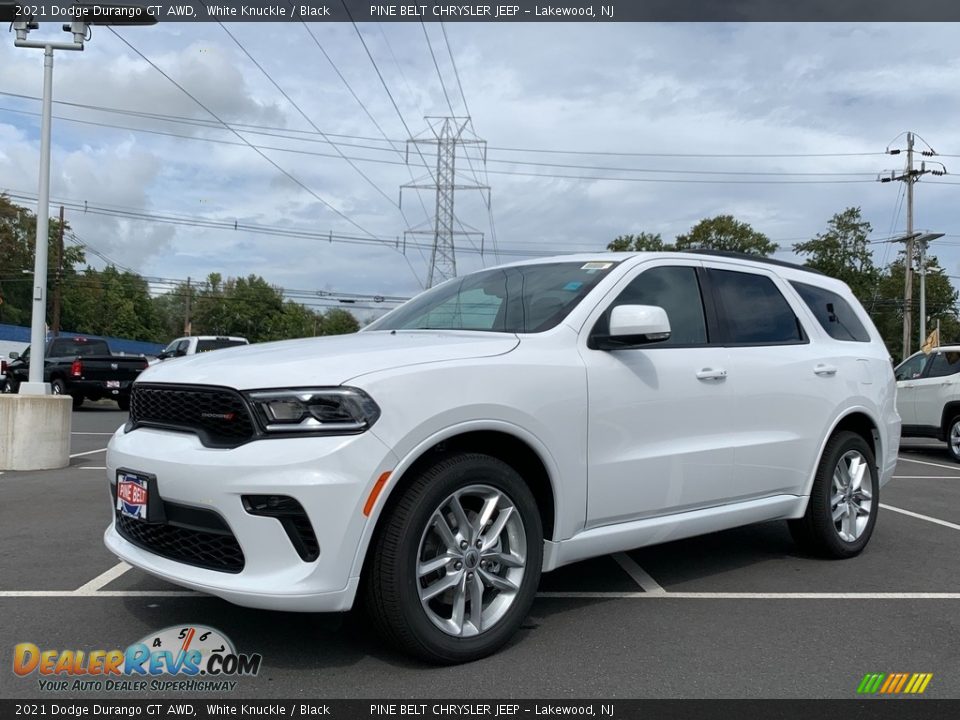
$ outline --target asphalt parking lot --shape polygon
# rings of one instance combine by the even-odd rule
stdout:
[[[359,612],[343,615],[305,615],[249,610],[167,584],[120,563],[102,547],[102,534],[111,517],[105,481],[104,450],[111,433],[125,418],[112,403],[88,403],[74,414],[71,466],[59,471],[0,473],[0,634],[4,638],[0,674],[0,698],[57,697],[39,689],[36,674],[22,679],[9,671],[13,644],[30,641],[45,649],[120,649],[156,630],[179,624],[206,624],[225,632],[242,652],[261,652],[264,662],[258,676],[242,679],[230,697],[273,698],[853,698],[866,672],[934,673],[924,697],[960,698],[960,468],[937,442],[905,441],[894,480],[883,489],[879,521],[869,547],[858,559],[830,562],[803,556],[793,545],[784,523],[769,523],[579,563],[544,576],[531,616],[513,642],[497,655],[469,666],[438,668],[411,661],[380,642]]]

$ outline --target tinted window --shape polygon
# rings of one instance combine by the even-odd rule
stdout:
[[[869,342],[870,338],[866,329],[859,320],[850,306],[840,295],[825,289],[815,286],[797,282],[791,282],[792,285],[816,317],[818,321],[827,333],[834,339],[845,341]]]
[[[929,356],[919,354],[908,359],[895,369],[895,377],[897,381],[908,380],[919,378],[923,372],[923,368]]]
[[[613,308],[622,305],[646,305],[659,306],[666,311],[670,324],[671,334],[668,340],[651,344],[650,348],[669,346],[707,344],[707,334],[703,305],[696,271],[693,267],[673,266],[661,266],[644,271],[625,288],[604,314],[595,327],[594,332],[601,335],[607,334],[609,326],[609,315]]]
[[[722,315],[721,323],[726,326],[726,342],[733,344],[778,344],[804,341],[805,337],[799,322],[789,304],[771,279],[763,275],[721,270],[708,270],[720,301]]]
[[[101,340],[88,340],[84,338],[72,338],[70,339],[56,339],[51,342],[51,349],[49,353],[50,357],[77,356],[84,356],[104,354],[109,354],[109,348],[105,341]]]
[[[937,352],[932,359],[926,377],[941,377],[951,375],[960,372],[960,352]]]
[[[203,352],[246,344],[244,341],[232,340],[228,338],[215,338],[217,339],[198,340],[197,348],[197,352]]]

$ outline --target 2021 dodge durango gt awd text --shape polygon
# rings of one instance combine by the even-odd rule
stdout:
[[[900,430],[890,358],[874,326],[845,284],[795,266],[705,254],[649,253],[559,257],[480,271],[431,288],[354,335],[278,342],[219,351],[152,366],[134,385],[129,422],[112,437],[107,457],[114,520],[105,533],[106,546],[123,560],[156,576],[247,606],[290,611],[346,611],[362,598],[381,632],[409,652],[436,662],[464,662],[491,653],[512,636],[531,606],[541,573],[585,558],[772,519],[785,519],[802,547],[829,558],[850,558],[865,548],[877,519],[880,488],[893,474]]]

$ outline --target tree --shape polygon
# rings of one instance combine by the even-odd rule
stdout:
[[[902,339],[904,292],[904,261],[902,256],[887,267],[880,276],[879,282],[872,296],[862,301],[884,340],[888,350],[895,358],[902,359]],[[941,333],[941,344],[951,344],[960,342],[960,323],[957,318],[957,306],[958,294],[943,271],[936,257],[927,255],[926,296],[927,327],[929,333],[940,321]],[[913,296],[911,304],[915,331],[919,326],[919,279],[913,283]],[[916,331],[911,343],[915,349],[918,336]]]
[[[0,194],[0,322],[19,324],[29,324],[32,316],[33,281],[32,276],[35,255],[36,217],[29,209],[14,203],[4,194]],[[56,280],[56,263],[58,252],[60,223],[58,218],[51,218],[49,222],[48,241],[48,286],[51,290]],[[82,248],[68,245],[64,250],[62,279],[66,279],[76,275],[75,266],[86,262]],[[53,292],[48,294],[48,317],[51,313]],[[65,223],[64,228],[69,230],[69,224]]]
[[[637,235],[629,234],[619,236],[609,243],[607,247],[608,251],[621,252],[632,252],[672,250],[673,246],[665,245],[659,233],[654,234],[642,232]]]
[[[777,249],[777,245],[769,240],[767,236],[753,229],[749,224],[736,220],[732,215],[722,215],[701,220],[687,234],[679,235],[673,248],[679,251],[698,249],[712,249],[764,256],[769,256]]]
[[[872,229],[870,223],[862,219],[860,207],[849,207],[842,212],[835,214],[828,223],[826,232],[817,234],[812,240],[795,244],[792,248],[796,254],[807,257],[805,265],[847,283],[862,302],[867,300],[875,294],[880,272],[874,265],[868,237]]]
[[[322,324],[322,335],[332,335],[347,334],[357,332],[360,328],[359,324],[356,319],[350,312],[339,308],[335,308],[327,311],[323,317]]]

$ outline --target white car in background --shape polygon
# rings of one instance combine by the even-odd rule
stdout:
[[[551,258],[480,271],[432,288],[353,335],[285,341],[202,354],[149,368],[134,384],[130,420],[110,441],[106,462],[114,517],[105,534],[105,545],[119,558],[158,577],[247,606],[291,611],[346,611],[361,596],[381,633],[418,657],[445,664],[476,659],[497,650],[515,633],[534,600],[541,573],[587,558],[757,522],[784,519],[803,548],[829,558],[855,557],[867,544],[877,519],[880,488],[894,474],[900,431],[890,357],[870,319],[845,284],[798,266],[704,253],[615,253]]]
[[[949,345],[935,348],[928,353],[919,352],[901,363],[894,371],[897,382],[897,408],[903,422],[903,437],[924,437],[944,441],[950,454],[955,461],[960,462],[960,345]]]
[[[171,341],[158,356],[148,363],[152,365],[170,358],[187,356],[226,348],[250,344],[246,338],[233,336],[185,336]]]

